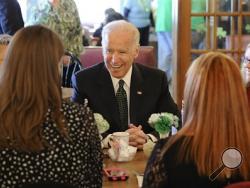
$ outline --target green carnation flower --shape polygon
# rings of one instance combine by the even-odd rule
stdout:
[[[98,113],[94,113],[94,117],[96,122],[99,133],[101,134],[105,132],[109,129],[109,123],[104,119],[102,115]]]
[[[172,127],[173,126],[177,128],[178,127],[178,123],[179,119],[178,117],[170,113],[164,112],[162,113],[155,113],[151,115],[148,121],[149,124],[161,135],[169,133],[171,131]]]

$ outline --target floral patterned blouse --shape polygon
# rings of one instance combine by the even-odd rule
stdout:
[[[65,49],[71,52],[79,57],[80,53],[83,51],[83,47],[82,38],[83,37],[82,32],[81,24],[76,4],[75,4],[74,0],[59,0],[58,6],[53,7],[49,0],[37,0],[28,2],[28,14],[27,21],[26,25],[31,25],[40,24],[44,25],[48,27],[57,33],[61,38],[64,44]]]
[[[31,183],[43,183],[52,182],[62,184],[71,185],[75,187],[98,188],[102,186],[102,153],[98,131],[91,110],[86,106],[75,104],[69,101],[63,101],[62,110],[68,125],[70,141],[67,141],[58,131],[56,125],[51,118],[51,111],[48,110],[45,121],[43,124],[43,133],[44,139],[48,142],[51,147],[38,152],[26,152],[8,148],[0,149],[0,188],[11,188],[13,187]]]

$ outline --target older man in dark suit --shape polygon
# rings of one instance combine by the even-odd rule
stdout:
[[[5,34],[14,35],[16,31],[23,27],[24,27],[24,23],[22,15],[20,6],[17,0],[0,0],[0,34]]]
[[[138,56],[139,48],[139,32],[135,26],[123,20],[108,23],[104,28],[102,34],[102,41],[104,62],[79,72],[72,79],[74,91],[72,100],[81,103],[87,98],[90,106],[94,112],[102,114],[105,119],[109,122],[110,126],[108,133],[119,131],[128,131],[130,134],[130,145],[142,148],[149,137],[154,137],[150,134],[153,130],[147,123],[148,119],[152,113],[165,112],[170,112],[180,117],[180,113],[169,92],[168,87],[167,79],[164,72],[159,70],[150,68],[134,63],[134,59]]]

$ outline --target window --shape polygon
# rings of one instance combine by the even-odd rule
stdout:
[[[81,19],[81,22],[84,24],[93,24],[94,26],[98,26],[104,19],[104,13],[105,9],[109,8],[113,8],[118,12],[120,12],[120,3],[122,3],[118,0],[89,0],[87,3],[87,0],[75,0],[76,3],[78,7],[78,11]]]
[[[176,44],[173,51],[176,52],[174,62],[175,72],[173,82],[173,94],[180,108],[183,97],[183,93],[185,82],[185,78],[186,72],[191,64],[191,60],[197,57],[201,54],[211,51],[220,51],[233,57],[240,64],[242,54],[243,54],[246,46],[250,41],[250,0],[184,0],[186,1],[179,0],[177,1],[173,1],[175,6],[179,12],[174,16],[178,16],[178,24],[175,33]]]

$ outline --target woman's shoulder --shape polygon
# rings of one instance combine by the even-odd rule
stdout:
[[[68,100],[63,100],[62,105],[62,111],[69,130],[70,137],[72,135],[78,134],[78,132],[80,136],[81,134],[88,135],[88,137],[90,137],[98,135],[98,133],[93,114],[92,110],[88,107],[88,103],[86,99],[84,103],[85,104],[80,104],[72,102]]]
[[[73,112],[85,110],[88,108],[88,102],[86,99],[83,104],[76,103],[71,101],[67,99],[63,99],[62,102],[62,110],[67,112],[68,111]]]
[[[173,148],[180,147],[180,145],[186,137],[186,136],[179,137],[177,140],[175,135],[172,136],[170,136],[166,138],[158,140],[156,143],[155,148],[162,149],[164,148],[166,144],[167,144],[171,145],[168,147],[170,151]]]
[[[181,138],[173,142],[175,136],[172,136],[167,138],[159,140],[156,144],[148,161],[148,163],[144,174],[145,176],[143,184],[144,186],[142,187],[165,187],[170,184],[168,183],[169,179],[171,179],[171,173],[175,174],[176,164],[176,159],[178,155],[178,152],[180,148],[180,144],[182,143],[183,139],[184,138]],[[168,148],[166,151],[166,147]]]
[[[181,137],[177,139],[175,139],[175,136],[172,136],[167,138],[158,140],[158,142],[156,143],[151,155],[148,161],[148,164],[150,164],[154,166],[155,164],[159,165],[163,168],[171,168],[175,166],[176,164],[176,160],[179,154],[181,146],[183,142],[185,137]]]
[[[88,106],[88,102],[87,99],[86,99],[83,104],[76,103],[69,100],[63,100],[62,103],[62,111],[66,119],[72,119],[77,120],[86,118],[86,116],[90,116],[92,119],[93,115],[93,114],[91,110]]]
[[[74,17],[77,17],[78,15],[78,11],[77,6],[73,0],[60,0],[59,6],[57,10],[60,12],[62,17],[64,17],[68,15],[70,15]]]
[[[176,136],[172,136],[165,139],[160,140],[157,144],[158,152],[160,152],[162,157],[163,162],[167,162],[166,165],[170,167],[172,167],[176,165],[176,162],[178,157],[180,153],[185,151],[181,151],[182,149],[183,144],[187,141],[185,140],[189,138],[185,136],[183,136],[176,138]]]

